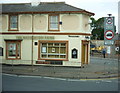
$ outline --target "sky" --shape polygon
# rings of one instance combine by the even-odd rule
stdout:
[[[23,3],[38,2],[64,2],[68,4],[79,8],[84,9],[91,12],[95,13],[95,15],[93,16],[96,20],[102,17],[108,17],[108,14],[113,14],[111,15],[115,17],[115,24],[117,28],[117,33],[118,31],[118,3],[120,0],[0,0],[0,3]]]

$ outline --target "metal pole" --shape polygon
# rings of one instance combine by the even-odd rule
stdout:
[[[12,72],[13,70],[13,59],[12,61]]]
[[[55,73],[55,60],[54,62],[54,75]]]

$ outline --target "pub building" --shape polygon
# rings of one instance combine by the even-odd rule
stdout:
[[[0,37],[1,39],[0,44],[0,48],[1,52],[0,59],[2,59],[2,63],[5,64],[11,64],[40,65],[50,65],[71,66],[81,66],[85,64],[89,64],[90,60],[90,37],[91,33],[90,29],[90,25],[89,21],[91,16],[94,16],[94,13],[69,5],[64,2],[41,2],[39,3],[24,3],[6,4],[2,4],[2,17],[1,15],[2,19],[2,29],[0,32]]]

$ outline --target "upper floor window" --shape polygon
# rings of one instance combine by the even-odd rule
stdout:
[[[49,15],[49,31],[59,31],[59,15]]]
[[[9,30],[13,30],[14,31],[18,30],[18,15],[10,15],[9,18]]]

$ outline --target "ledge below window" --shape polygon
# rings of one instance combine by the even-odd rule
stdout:
[[[18,30],[7,30],[10,31],[20,31]]]
[[[51,31],[55,32],[56,31],[57,32],[61,30],[49,30],[47,31]]]

